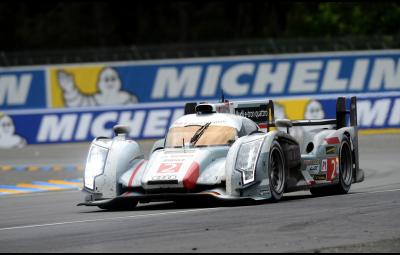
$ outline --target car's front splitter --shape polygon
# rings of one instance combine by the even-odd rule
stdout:
[[[196,193],[166,193],[148,194],[144,194],[136,192],[130,192],[128,191],[120,196],[110,199],[106,199],[91,201],[86,201],[82,203],[78,204],[78,206],[103,206],[110,205],[114,203],[123,201],[129,203],[129,200],[143,202],[150,202],[173,201],[195,201],[193,200],[204,201],[235,201],[254,200],[258,200],[257,198],[243,197],[235,197],[226,195],[215,191],[211,191]]]

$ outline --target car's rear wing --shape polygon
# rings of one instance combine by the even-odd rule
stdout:
[[[274,103],[271,99],[267,103],[264,101],[240,101],[232,102],[225,100],[225,102],[213,103],[214,104],[206,103],[197,103],[193,102],[185,104],[185,114],[198,113],[210,113],[214,112],[225,113],[230,113],[246,117],[252,120],[258,124],[262,124],[268,127],[275,127]],[[332,125],[336,125],[336,130],[347,126],[348,122],[352,127],[357,127],[357,104],[356,97],[351,97],[349,110],[346,109],[346,97],[338,97],[336,103],[336,119],[305,120],[291,120],[293,126],[309,126]],[[349,121],[347,118],[349,113]]]
[[[336,129],[339,129],[343,127],[350,126],[357,127],[357,101],[356,97],[351,97],[350,102],[350,108],[348,111],[346,108],[346,97],[338,97],[336,103],[336,119],[331,119],[309,120],[292,120],[293,126],[309,126],[332,125],[336,125]],[[346,117],[349,116],[349,119]]]
[[[269,127],[274,126],[274,105],[272,100],[270,100],[266,103],[265,101],[229,101],[225,100],[225,102],[215,103],[207,103],[203,102],[198,104],[194,102],[186,103],[185,108],[184,114],[203,113],[229,113],[245,117],[252,120],[262,128],[267,128],[269,132]]]

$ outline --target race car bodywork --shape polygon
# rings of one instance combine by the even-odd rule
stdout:
[[[224,101],[220,103],[188,103],[185,107],[185,115],[177,119],[171,126],[165,139],[160,140],[155,143],[147,160],[138,143],[126,138],[129,128],[118,124],[114,129],[116,136],[112,138],[98,137],[93,141],[89,151],[84,177],[85,202],[78,205],[96,206],[107,209],[123,207],[135,207],[138,202],[165,201],[178,201],[182,199],[203,198],[213,198],[227,200],[247,199],[279,201],[284,193],[302,190],[309,190],[316,195],[347,193],[352,183],[364,181],[363,171],[359,168],[356,97],[350,99],[350,110],[346,110],[346,98],[337,98],[336,119],[314,120],[300,120],[274,119],[274,102],[258,101],[234,102]]]

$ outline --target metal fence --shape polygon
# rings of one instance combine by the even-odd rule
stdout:
[[[96,48],[73,49],[44,50],[12,52],[4,52],[0,51],[0,66],[15,66],[32,65],[95,62],[157,59],[202,57],[225,56],[268,54],[312,52],[335,51],[361,50],[384,49],[400,49],[400,35],[388,35],[384,36],[370,36],[330,38],[306,38],[284,39],[252,40],[210,42],[200,43],[149,45],[143,46],[135,45],[128,47]]]

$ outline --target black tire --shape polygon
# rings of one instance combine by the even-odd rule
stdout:
[[[122,211],[131,210],[135,209],[138,203],[138,201],[134,200],[131,200],[127,201],[118,201],[111,203],[103,205],[100,205],[98,206],[100,209],[114,211]]]
[[[350,144],[349,140],[346,136],[342,141],[340,148],[339,155],[339,183],[333,186],[330,186],[318,188],[311,188],[310,191],[313,195],[318,196],[330,195],[347,194],[350,189],[352,183],[353,173],[353,164],[352,153]]]
[[[347,194],[351,187],[353,176],[353,164],[352,153],[350,144],[349,140],[346,136],[342,142],[340,149],[339,160],[339,183],[337,186],[337,193],[340,194]]]
[[[273,141],[269,154],[268,175],[270,185],[270,189],[271,195],[270,201],[275,202],[279,201],[282,197],[286,186],[285,161],[284,155],[282,149],[280,145],[277,141]]]

